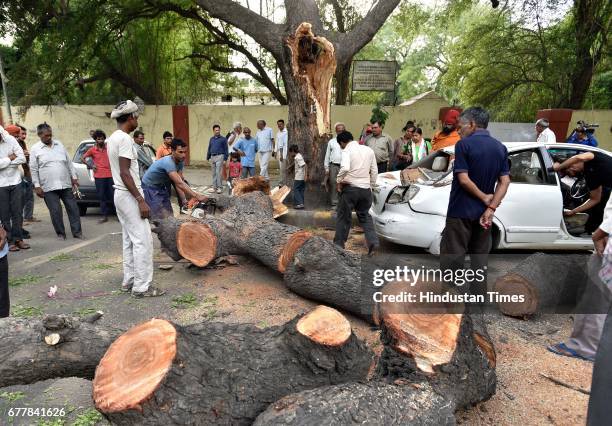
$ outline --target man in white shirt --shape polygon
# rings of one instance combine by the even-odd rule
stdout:
[[[22,211],[23,207],[23,189],[21,185],[22,180],[20,170],[20,165],[25,163],[26,159],[22,149],[16,139],[3,128],[0,125],[0,220],[3,224],[8,235],[9,251],[17,251],[30,248],[28,244],[23,241],[22,229],[23,215]]]
[[[537,143],[556,143],[556,136],[553,131],[549,127],[549,120],[542,118],[537,120],[535,126],[536,131],[537,135]]]
[[[353,140],[353,136],[348,130],[337,135],[336,139],[343,151],[340,169],[337,176],[337,189],[340,194],[336,222],[336,230],[333,242],[343,248],[345,243],[348,238],[352,221],[352,211],[355,210],[360,224],[364,230],[369,255],[379,246],[379,240],[374,228],[373,222],[369,212],[372,202],[372,195],[371,188],[377,184],[378,168],[375,155],[372,149]]]
[[[138,106],[133,102],[129,100],[118,103],[111,113],[111,119],[117,119],[117,129],[107,140],[107,149],[115,191],[114,200],[118,218],[122,227],[123,249],[123,282],[120,291],[131,292],[134,298],[163,296],[165,291],[152,286],[153,272],[153,245],[149,222],[150,209],[145,201],[141,186],[139,171],[137,148],[129,134],[138,127]]]
[[[269,180],[268,165],[273,149],[273,143],[274,141],[272,129],[266,126],[266,122],[263,120],[258,120],[257,125],[258,131],[255,138],[257,143],[259,156],[260,168],[260,175]]]
[[[279,162],[280,174],[280,178],[279,187],[285,184],[287,180],[286,177],[286,164],[288,152],[288,133],[285,127],[285,122],[283,119],[279,119],[277,122],[278,131],[276,137],[274,154]]]
[[[37,134],[41,140],[30,149],[30,169],[35,192],[37,196],[45,200],[55,232],[60,240],[66,239],[66,233],[64,225],[61,201],[65,207],[69,220],[71,231],[74,238],[82,238],[81,224],[79,210],[73,193],[78,187],[77,175],[71,159],[61,142],[53,138],[52,129],[46,122],[37,126]]]
[[[329,180],[331,188],[331,204],[333,209],[337,208],[338,200],[338,193],[336,189],[337,177],[339,171],[342,158],[342,149],[338,143],[336,137],[334,137],[328,142],[324,161],[325,175],[324,181]],[[345,123],[337,122],[334,127],[337,135],[345,131]]]

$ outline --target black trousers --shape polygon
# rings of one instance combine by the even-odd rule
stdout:
[[[66,236],[63,218],[63,212],[60,200],[63,202],[65,208],[69,219],[71,231],[73,236],[81,235],[82,232],[79,211],[77,204],[71,189],[66,189],[44,192],[44,199],[50,213],[50,217],[55,231],[58,236]]]
[[[2,187],[0,187],[0,219],[7,233],[8,240],[10,244],[14,244],[15,242],[23,239],[22,231],[23,221],[23,189],[20,182],[20,184]]]
[[[387,172],[388,164],[387,162],[378,162],[377,165],[378,173],[382,173]]]
[[[440,268],[442,271],[449,270],[457,271],[465,269],[465,257],[469,253],[471,261],[470,269],[474,271],[481,270],[485,280],[476,280],[471,283],[468,290],[473,294],[485,295],[487,290],[486,285],[486,272],[488,260],[488,255],[491,249],[492,241],[491,230],[482,228],[477,218],[476,220],[447,217],[445,228],[443,231],[440,249]]]
[[[585,232],[589,233],[593,233],[599,226],[603,221],[605,207],[608,201],[610,196],[611,190],[610,188],[603,187],[602,190],[601,200],[597,205],[590,209],[585,212],[589,214],[588,219],[585,225]]]
[[[114,198],[113,177],[109,178],[95,178],[95,184],[97,192],[98,197],[100,201],[100,209],[103,216],[107,216],[113,213],[114,209]]]
[[[9,316],[10,306],[9,290],[8,279],[8,256],[6,255],[0,259],[0,318],[7,317]]]
[[[343,248],[348,237],[352,223],[352,211],[355,210],[360,224],[363,227],[368,245],[379,246],[379,240],[374,228],[372,219],[369,214],[369,210],[372,204],[372,195],[371,190],[352,186],[344,186],[340,195],[336,215],[336,230],[334,238],[334,243]]]

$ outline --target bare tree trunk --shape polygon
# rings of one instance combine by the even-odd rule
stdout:
[[[338,65],[335,75],[335,88],[336,92],[335,103],[337,105],[346,105],[350,91],[350,73],[352,61],[352,57],[348,62]]]

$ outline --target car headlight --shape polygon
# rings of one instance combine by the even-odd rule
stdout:
[[[394,204],[405,203],[412,199],[419,192],[419,188],[415,185],[411,185],[407,187],[399,186],[395,187],[391,192],[387,200],[387,204]]]

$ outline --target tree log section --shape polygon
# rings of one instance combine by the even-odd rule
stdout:
[[[495,353],[489,351],[490,341],[482,348],[477,341],[489,338],[483,323],[478,327],[484,327],[484,332],[478,334],[472,328],[471,316],[459,312],[464,308],[460,305],[449,306],[445,304],[435,305],[393,303],[380,303],[376,307],[376,317],[381,327],[381,337],[384,347],[371,382],[343,384],[304,391],[284,397],[270,406],[257,419],[254,425],[374,424],[455,425],[454,412],[459,408],[467,407],[489,398],[494,394],[496,385],[495,366]],[[383,289],[383,295],[397,295],[403,292],[416,294],[425,290],[436,292],[444,291],[444,286],[434,283],[419,282],[414,287],[404,283],[391,283]]]
[[[364,380],[368,373],[372,359],[372,352],[352,333],[349,322],[337,311],[323,306],[303,316],[299,316],[283,326],[261,329],[248,325],[232,325],[220,323],[206,323],[182,327],[163,320],[152,320],[137,326],[115,341],[99,364],[94,381],[94,399],[97,408],[116,424],[251,424],[268,405],[289,394],[328,385]]]
[[[21,384],[27,384],[52,378],[65,377],[80,377],[92,380],[96,366],[110,345],[122,330],[90,324],[71,317],[49,315],[40,320],[17,318],[0,319],[0,387]],[[46,344],[45,338],[57,333],[60,341],[54,345]],[[56,339],[49,338],[50,343]]]
[[[353,424],[370,425],[455,425],[455,419],[452,404],[436,393],[427,385],[398,385],[379,382],[370,382],[366,383],[353,383],[322,387],[286,396],[273,404],[257,417],[254,426],[275,425],[307,426],[314,425],[349,425]]]
[[[563,305],[570,305],[576,302],[577,298],[588,279],[586,272],[588,256],[582,255],[552,255],[541,253],[535,253],[518,264],[509,272],[495,281],[495,291],[502,295],[515,296],[524,296],[523,302],[504,302],[498,303],[500,311],[506,315],[517,317],[527,317],[547,308],[554,311],[555,307]]]
[[[155,222],[156,226],[154,232],[158,234],[163,250],[175,260],[184,258],[201,267],[205,266],[218,257],[233,254],[247,254],[257,259],[270,268],[283,272],[293,259],[293,254],[312,234],[299,228],[278,222],[273,219],[273,207],[271,198],[260,192],[253,192],[233,199],[231,206],[221,216],[202,219],[182,220],[170,218]]]

